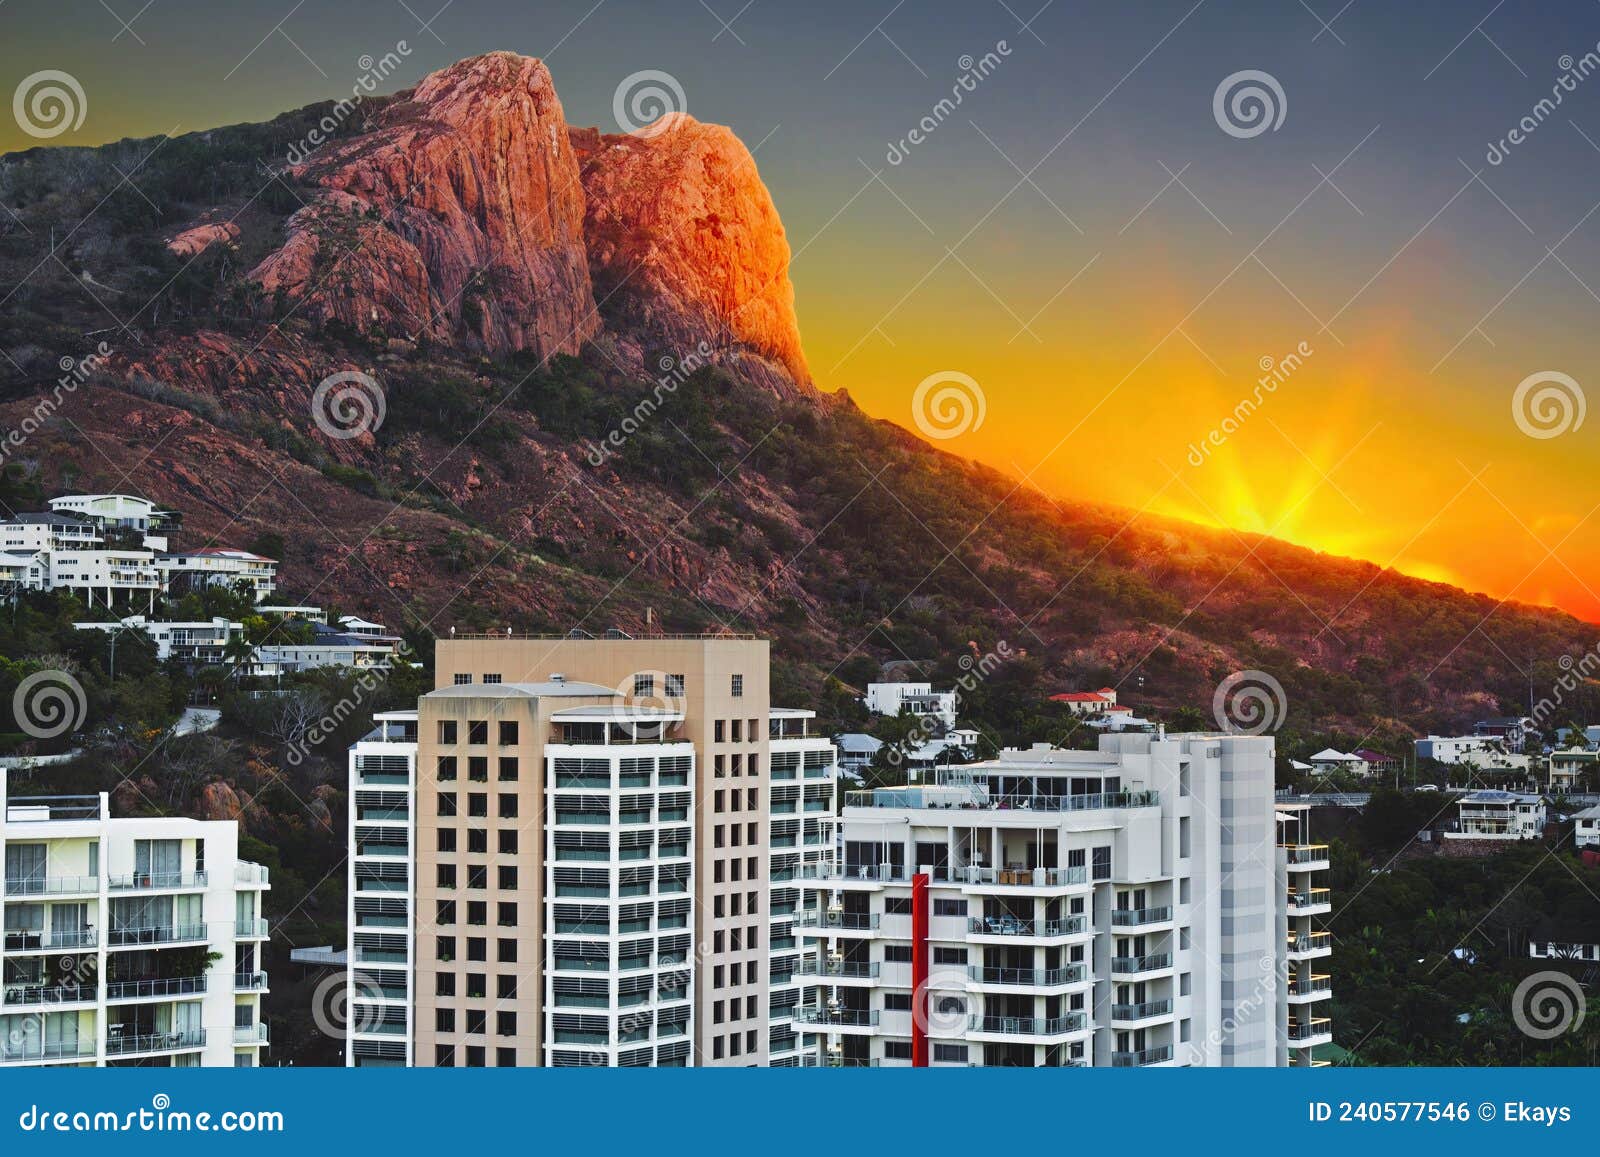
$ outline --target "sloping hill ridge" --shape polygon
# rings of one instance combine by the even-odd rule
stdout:
[[[501,52],[459,63],[347,117],[322,104],[261,124],[93,149],[37,149],[0,159],[0,316],[0,430],[27,434],[4,448],[10,486],[137,491],[187,513],[183,543],[282,544],[285,595],[359,610],[412,629],[753,630],[774,636],[784,695],[825,703],[828,675],[859,683],[884,662],[911,658],[951,678],[962,655],[1006,643],[1014,655],[994,684],[1018,695],[1115,682],[1137,703],[1208,706],[1217,681],[1234,670],[1265,669],[1284,684],[1296,725],[1447,727],[1524,696],[1528,679],[1506,656],[1531,657],[1540,676],[1594,645],[1595,629],[1559,612],[1510,604],[1282,543],[1043,496],[923,442],[811,384],[795,326],[786,237],[750,155],[727,130],[682,120],[622,139],[568,126],[548,73],[538,61]],[[383,424],[349,438],[312,420],[312,393],[328,376],[354,370],[382,388]],[[104,342],[108,352],[83,385],[62,377],[62,359],[82,360]],[[318,121],[336,125],[334,140],[302,156]]]

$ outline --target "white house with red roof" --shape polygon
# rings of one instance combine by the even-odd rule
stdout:
[[[1066,692],[1052,695],[1049,701],[1065,704],[1075,715],[1090,716],[1107,714],[1119,711],[1131,713],[1131,708],[1123,707],[1119,708],[1117,704],[1117,691],[1113,688],[1105,687],[1093,692]]]

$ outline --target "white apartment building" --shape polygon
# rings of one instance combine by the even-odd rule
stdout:
[[[1457,819],[1454,830],[1443,832],[1445,839],[1502,840],[1534,839],[1542,836],[1547,820],[1547,809],[1544,797],[1496,790],[1478,790],[1466,794],[1457,801]]]
[[[268,986],[260,952],[268,934],[261,901],[269,886],[267,869],[237,858],[237,823],[170,818],[110,818],[108,795],[68,797],[7,797],[5,771],[0,768],[0,851],[5,869],[0,897],[0,1068],[19,1066],[253,1067],[269,1041],[260,1001]]]
[[[218,616],[210,620],[186,621],[153,621],[142,615],[132,615],[113,622],[81,622],[73,624],[77,630],[109,632],[126,629],[141,631],[154,643],[156,660],[164,662],[170,659],[193,665],[221,664],[227,660],[230,645],[244,636],[243,624]]]
[[[884,716],[898,716],[904,709],[920,719],[931,718],[941,724],[943,730],[954,729],[957,718],[957,695],[954,690],[936,692],[928,682],[887,682],[869,684],[863,702],[870,712]]]
[[[814,710],[772,708],[769,712],[769,769],[768,802],[770,855],[768,905],[770,927],[768,1064],[777,1068],[816,1063],[817,1039],[812,1029],[793,1020],[811,983],[806,968],[815,955],[805,952],[795,924],[815,905],[816,895],[803,886],[834,862],[833,836],[839,754],[830,740],[814,733]]]
[[[276,591],[277,561],[238,548],[209,546],[186,552],[166,552],[156,556],[155,563],[163,578],[165,587],[176,594],[213,585],[231,587],[243,583],[257,603],[268,598]]]
[[[414,1062],[412,1031],[414,957],[414,806],[416,779],[417,710],[376,713],[374,729],[349,748],[350,823],[347,916],[347,1067],[411,1066]]]
[[[87,521],[102,529],[115,527],[133,531],[145,537],[144,545],[153,550],[165,550],[166,538],[151,535],[152,531],[160,530],[175,521],[176,516],[171,512],[158,509],[154,503],[141,497],[121,494],[63,495],[50,500],[49,504],[53,512]]]
[[[1578,812],[1573,816],[1575,828],[1574,843],[1577,848],[1593,847],[1600,848],[1600,805],[1595,805]]]
[[[818,1032],[822,1046],[814,1063],[841,1066],[1313,1066],[1316,1046],[1331,1043],[1330,1024],[1316,1009],[1330,995],[1328,978],[1314,968],[1332,949],[1313,921],[1329,911],[1328,890],[1315,882],[1328,867],[1326,848],[1304,843],[1304,815],[1275,809],[1271,737],[1125,734],[1101,736],[1099,751],[1010,750],[991,761],[940,771],[931,785],[846,793],[835,860],[819,868],[817,907],[798,921],[808,954],[801,974],[816,977],[795,1021]]]

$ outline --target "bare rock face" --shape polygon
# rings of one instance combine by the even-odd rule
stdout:
[[[434,341],[490,354],[529,350],[541,356],[575,351],[599,330],[583,240],[584,194],[559,99],[544,63],[504,52],[462,61],[427,77],[409,94],[379,110],[373,131],[325,147],[292,170],[295,176],[328,190],[288,219],[285,243],[250,274],[265,292],[299,304],[297,315],[316,322],[336,321],[359,330]]]
[[[208,820],[231,820],[238,819],[243,809],[242,803],[232,785],[222,780],[207,782],[201,790],[197,809],[201,818]]]
[[[654,343],[682,362],[703,342],[722,360],[737,360],[748,377],[755,361],[766,361],[794,383],[810,383],[794,311],[794,290],[788,276],[790,249],[781,220],[748,150],[727,127],[705,124],[675,112],[632,135],[603,135],[592,129],[573,130],[587,198],[585,236],[596,295],[612,327]]]
[[[219,243],[230,244],[239,237],[240,229],[230,222],[212,223],[203,223],[188,227],[166,242],[167,250],[180,258],[190,258],[202,253],[213,245]]]

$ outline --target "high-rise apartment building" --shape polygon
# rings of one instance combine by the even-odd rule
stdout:
[[[353,1063],[405,1060],[421,1066],[754,1065],[797,1062],[808,1041],[781,1012],[799,1004],[797,918],[803,918],[802,873],[829,855],[824,828],[834,809],[832,744],[808,733],[809,712],[770,709],[767,642],[749,637],[543,638],[489,637],[441,640],[436,649],[436,689],[419,700],[412,735],[371,735],[352,751],[353,838],[351,1055]],[[405,920],[405,930],[366,919]]]
[[[5,866],[0,901],[0,968],[0,1066],[252,1067],[269,1041],[260,1003],[268,985],[261,954],[268,933],[260,902],[269,887],[268,869],[238,858],[238,823],[177,818],[111,818],[108,796],[7,796],[6,771],[0,768],[0,856]]]
[[[1327,935],[1313,928],[1329,897],[1314,881],[1328,866],[1326,849],[1306,842],[1304,811],[1278,811],[1271,737],[1124,734],[1104,736],[1093,753],[1038,748],[1004,752],[993,761],[944,770],[924,785],[849,793],[840,820],[840,857],[811,882],[821,901],[799,924],[809,950],[801,971],[812,983],[795,1021],[823,1035],[820,1053],[802,1062],[829,1065],[1142,1066],[1264,1066],[1313,1063],[1314,1047],[1331,1039],[1314,1009],[1330,994],[1313,961],[1328,954]]]

